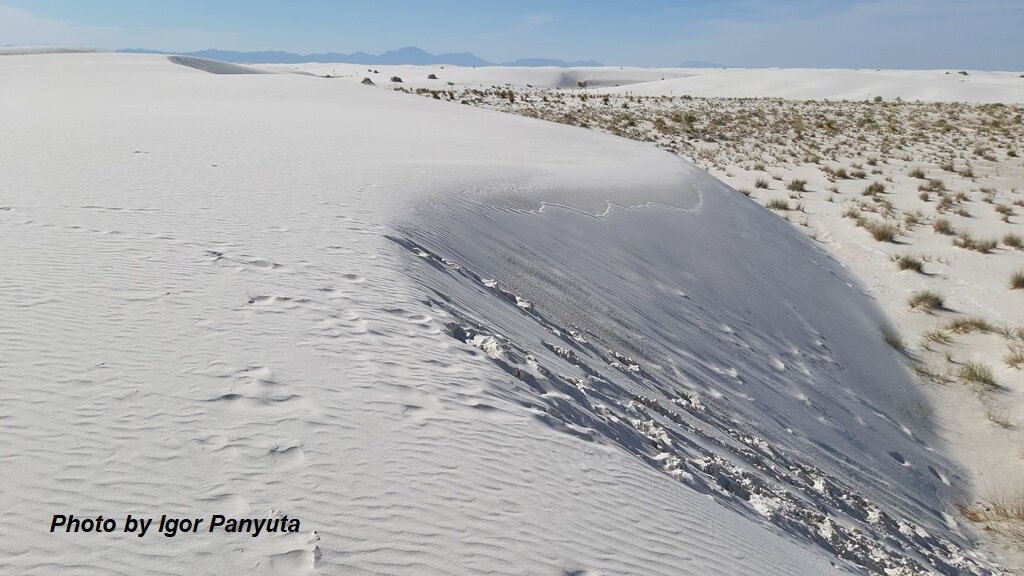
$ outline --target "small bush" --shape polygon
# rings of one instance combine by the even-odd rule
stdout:
[[[918,310],[923,310],[929,312],[943,309],[944,299],[938,294],[928,290],[915,293],[908,298],[908,303],[911,309]]]
[[[885,192],[885,185],[881,183],[877,182],[873,182],[865,188],[861,195],[868,196],[874,196]]]
[[[940,344],[948,344],[952,341],[948,334],[943,329],[932,329],[925,331],[922,335],[922,339],[926,342],[932,342]]]
[[[988,322],[981,318],[975,317],[958,318],[951,321],[944,327],[948,330],[960,334],[967,334],[975,332],[987,333],[992,331],[992,326]]]
[[[769,189],[769,180],[760,177],[756,179],[754,184],[755,188],[764,189]]]
[[[401,77],[397,76],[392,76],[390,79],[391,82],[396,83],[402,83],[403,81]]]
[[[1011,289],[1018,290],[1024,289],[1024,271],[1016,271],[1011,275],[1009,284]]]
[[[997,387],[990,369],[982,363],[972,361],[962,365],[957,374],[960,379],[972,383],[982,385],[987,388],[995,388]]]
[[[436,74],[432,73],[427,76],[427,79],[432,80],[437,80],[438,78]]]
[[[899,270],[903,271],[907,270],[911,270],[919,273],[923,273],[923,263],[919,257],[908,255],[901,255],[896,259],[896,263]]]
[[[893,225],[889,223],[878,223],[868,222],[864,226],[876,241],[885,242],[893,242],[899,230]]]
[[[1010,367],[1016,369],[1024,369],[1024,349],[1020,348],[1011,349],[1011,350],[1004,358],[1004,362]]]
[[[909,176],[913,178],[923,179],[927,178],[924,172],[921,168],[915,168],[914,170],[910,171]]]
[[[767,208],[773,210],[787,211],[791,209],[788,201],[780,198],[776,198],[769,201],[766,205]]]
[[[993,240],[987,240],[983,241],[974,239],[966,232],[961,232],[953,241],[953,245],[959,247],[983,253],[988,253],[997,247],[997,242]]]
[[[888,327],[882,327],[882,335],[883,341],[896,351],[901,352],[905,351],[905,345],[901,336],[894,330]]]
[[[806,191],[806,180],[796,179],[791,180],[787,186],[787,190],[801,192]]]
[[[1012,233],[1005,234],[1002,239],[1002,242],[1005,246],[1017,249],[1021,249],[1024,248],[1024,239],[1019,235]]]
[[[926,183],[920,185],[918,189],[922,191],[937,192],[941,192],[946,190],[945,183],[940,179],[928,179]]]
[[[953,229],[952,224],[950,224],[948,219],[943,218],[937,218],[932,224],[932,230],[935,231],[935,234],[953,234]]]

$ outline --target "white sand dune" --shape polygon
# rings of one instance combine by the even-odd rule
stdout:
[[[588,88],[597,93],[628,94],[639,96],[672,96],[851,100],[863,100],[878,97],[913,101],[996,103],[1024,103],[1024,78],[1020,72],[999,72],[955,70],[751,69],[697,69],[665,68],[655,69],[610,67],[590,68],[511,68],[499,67],[469,68],[429,66],[397,66],[375,67],[368,71],[365,66],[341,64],[303,64],[299,65],[265,65],[267,69],[301,70],[320,75],[329,75],[356,81],[368,77],[378,84],[387,84],[392,76],[399,76],[406,87],[439,90],[451,88],[484,88],[505,86],[543,88]],[[438,78],[428,79],[432,73]]]
[[[394,75],[402,79],[402,85],[413,88],[445,89],[451,87],[467,87],[486,88],[494,86],[507,86],[546,88],[609,87],[630,85],[679,77],[693,72],[681,69],[622,67],[581,67],[573,68],[551,67],[504,67],[500,66],[480,67],[391,65],[383,66],[372,66],[338,63],[308,63],[295,65],[271,64],[260,66],[268,69],[289,70],[302,70],[322,76],[328,75],[352,81],[360,81],[367,77],[379,84],[387,84]]]
[[[643,84],[607,89],[612,93],[627,93],[646,96],[747,97],[761,97],[795,99],[862,100],[876,98],[947,102],[1003,103],[1024,103],[1024,78],[1020,73],[948,70],[926,70],[918,71],[896,70],[714,69],[700,71],[684,77],[648,82]]]
[[[18,45],[20,46],[0,46],[0,56],[9,55],[57,54],[94,53],[103,51],[98,49],[74,47],[46,45],[30,46]]]
[[[578,129],[309,76],[286,74],[215,75],[156,55],[88,54],[0,58],[4,139],[0,177],[0,350],[0,574],[685,574],[998,574],[953,515],[963,477],[921,415],[922,397],[878,334],[886,319],[843,268],[784,223],[694,167],[649,146]],[[49,533],[51,514],[288,516],[302,521],[300,534],[253,537],[225,533],[164,536]]]
[[[193,68],[206,72],[214,74],[255,74],[266,73],[251,66],[230,63],[202,58],[183,56],[170,56],[166,58],[173,63]]]

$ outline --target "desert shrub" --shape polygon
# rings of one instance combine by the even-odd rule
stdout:
[[[890,223],[880,223],[868,222],[864,226],[876,241],[887,242],[893,242],[898,233],[898,229]]]
[[[979,362],[970,361],[963,364],[958,371],[957,376],[962,380],[970,383],[979,384],[987,388],[996,388],[997,386],[991,371],[988,367]]]
[[[887,327],[883,327],[881,331],[883,340],[885,343],[895,350],[901,352],[905,351],[905,345],[901,336],[894,329]]]
[[[1024,239],[1019,235],[1012,233],[1008,233],[1002,237],[1002,242],[1005,246],[1013,248],[1018,249],[1024,248]]]
[[[1011,289],[1018,290],[1024,289],[1024,271],[1016,271],[1011,274],[1009,283]]]
[[[932,291],[925,290],[914,293],[908,299],[908,304],[911,309],[927,311],[942,310],[944,303],[942,296]]]
[[[787,186],[787,190],[801,192],[806,190],[806,180],[799,179],[791,180]]]
[[[953,241],[953,245],[955,246],[982,253],[989,253],[998,246],[996,240],[976,240],[966,232],[960,232]]]
[[[780,198],[776,198],[769,201],[766,205],[767,208],[773,210],[787,211],[791,209],[788,201]]]
[[[953,320],[946,324],[945,329],[960,334],[967,334],[975,332],[981,332],[986,333],[992,331],[992,326],[984,319],[977,317],[968,317],[964,318],[958,318]]]
[[[885,185],[879,182],[873,182],[865,188],[861,195],[868,196],[872,196],[886,192],[885,191]]]
[[[1004,361],[1009,367],[1017,369],[1024,369],[1024,348],[1012,348],[1004,358]]]
[[[905,254],[898,257],[895,261],[898,269],[902,271],[911,270],[916,272],[923,273],[923,262],[919,257]]]
[[[769,180],[760,177],[756,179],[754,184],[755,188],[764,189],[769,189]]]
[[[909,172],[909,176],[913,178],[924,179],[926,178],[924,171],[920,168],[915,168]]]

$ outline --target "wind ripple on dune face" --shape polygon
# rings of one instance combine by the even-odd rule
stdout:
[[[11,304],[0,319],[0,442],[7,523],[0,524],[0,571],[27,575],[87,571],[120,574],[252,573],[257,574],[523,574],[591,570],[624,574],[758,574],[764,564],[779,573],[803,574],[814,556],[765,532],[752,534],[740,519],[718,519],[714,505],[699,495],[680,494],[670,478],[638,466],[633,457],[551,431],[537,410],[495,398],[490,392],[508,379],[452,340],[445,326],[458,318],[430,302],[399,272],[406,250],[382,238],[362,236],[358,247],[346,241],[353,230],[287,222],[289,228],[305,230],[298,246],[335,246],[320,252],[306,250],[299,266],[295,246],[252,237],[253,225],[221,226],[207,242],[206,221],[172,216],[173,235],[146,233],[152,214],[135,211],[105,212],[103,226],[81,226],[41,243],[40,227],[68,229],[77,213],[39,211],[33,223],[2,223],[10,273],[0,276],[0,299]],[[277,510],[302,519],[303,533],[267,539],[218,535],[133,538],[49,534],[39,518],[62,511],[85,514],[192,515],[227,513],[261,516]],[[623,529],[623,517],[644,525],[643,532]],[[746,543],[740,560],[731,550],[737,540]],[[100,234],[104,226],[124,233]]]
[[[902,373],[874,333],[882,318],[867,300],[851,297],[847,276],[801,240],[724,191],[709,191],[699,211],[689,213],[654,208],[614,210],[598,220],[569,210],[526,213],[454,201],[400,225],[391,240],[411,254],[411,273],[431,297],[431,308],[444,314],[446,333],[513,378],[490,393],[532,409],[539,421],[581,440],[615,445],[698,493],[713,494],[755,518],[763,518],[800,539],[810,539],[838,560],[874,572],[997,574],[998,570],[969,551],[970,542],[947,527],[944,513],[957,496],[934,470],[957,476],[956,469],[927,444],[938,442],[919,422],[909,381],[896,394],[886,381]],[[740,241],[713,228],[724,210],[748,236]],[[874,414],[877,423],[866,429],[861,414]]]

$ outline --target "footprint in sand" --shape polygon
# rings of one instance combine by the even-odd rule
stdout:
[[[888,455],[895,461],[900,464],[904,466],[909,466],[909,464],[903,456],[897,451],[893,450],[888,452]]]

